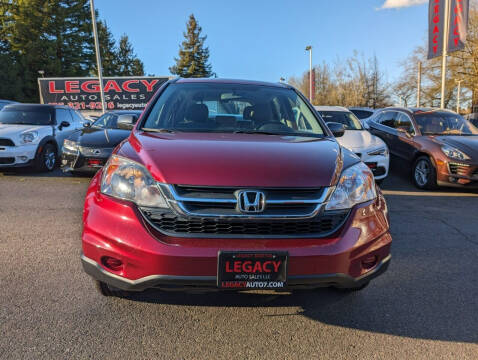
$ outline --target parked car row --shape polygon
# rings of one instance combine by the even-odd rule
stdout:
[[[426,108],[388,108],[376,110],[365,108],[347,108],[332,106],[316,106],[315,108],[330,128],[343,126],[343,135],[336,138],[339,144],[355,153],[371,170],[379,184],[389,173],[389,153],[407,162],[411,169],[411,178],[415,185],[422,189],[431,189],[437,186],[455,186],[478,187],[478,130],[473,124],[452,111]],[[93,122],[87,120],[78,112],[70,108],[61,106],[16,103],[3,101],[3,110],[0,114],[0,167],[33,166],[39,170],[51,172],[61,158],[61,169],[66,172],[95,172],[105,164],[115,147],[127,137],[142,111],[112,111],[104,114]],[[216,121],[240,120],[238,115],[230,116],[220,113],[216,108],[212,110]],[[298,116],[298,108],[293,108],[294,116]],[[242,121],[253,115],[248,112]],[[355,113],[362,117],[362,123]]]

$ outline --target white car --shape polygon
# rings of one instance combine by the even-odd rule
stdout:
[[[389,152],[385,143],[378,137],[373,135],[363,127],[357,117],[350,111],[344,107],[332,106],[315,106],[315,108],[322,117],[326,123],[333,122],[344,124],[345,130],[344,135],[336,139],[340,145],[354,152],[373,172],[377,182],[381,182],[388,174],[389,166]]]
[[[33,166],[42,171],[50,171],[54,169],[61,152],[63,141],[75,131],[83,126],[84,118],[76,111],[66,106],[30,104],[15,104],[5,106],[0,112],[0,167],[12,167]]]

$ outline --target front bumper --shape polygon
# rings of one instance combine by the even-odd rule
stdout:
[[[216,288],[217,281],[216,276],[186,276],[164,275],[151,275],[135,280],[131,280],[112,273],[106,270],[99,264],[88,258],[82,254],[81,259],[84,271],[93,278],[108,284],[116,288],[128,291],[143,291],[150,288],[167,288],[171,287],[194,288]],[[382,274],[386,271],[390,263],[391,255],[389,255],[380,261],[375,268],[359,277],[354,278],[349,275],[341,273],[309,275],[297,275],[288,277],[287,285],[289,289],[329,287],[332,286],[340,288],[354,288],[359,287]]]
[[[80,172],[95,172],[102,168],[107,161],[111,153],[112,149],[108,149],[108,151],[103,151],[103,149],[99,150],[102,151],[97,155],[86,155],[79,151],[74,151],[67,149],[64,146],[63,148],[61,160],[61,168],[63,172],[77,171]]]
[[[441,186],[464,187],[473,189],[478,188],[478,164],[469,162],[451,161],[442,161],[438,159],[435,161],[437,169],[437,184]]]
[[[135,205],[106,196],[99,192],[100,171],[92,180],[86,196],[83,222],[82,247],[82,261],[86,272],[94,278],[124,290],[142,290],[152,287],[175,286],[185,286],[214,287],[216,283],[218,251],[287,251],[289,255],[287,283],[289,287],[319,287],[324,286],[355,287],[386,271],[390,258],[391,237],[389,231],[388,210],[384,199],[380,193],[376,200],[356,206],[351,212],[344,225],[332,235],[319,238],[300,238],[288,237],[275,239],[245,238],[193,238],[177,237],[161,234],[149,225]],[[104,266],[103,257],[111,257],[121,260],[123,264],[120,270],[114,271]],[[378,263],[372,268],[365,268],[362,261],[374,255]]]
[[[38,144],[29,145],[11,146],[0,146],[0,167],[13,167],[28,166],[34,159],[36,155]]]

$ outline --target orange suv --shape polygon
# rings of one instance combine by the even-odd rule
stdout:
[[[370,131],[384,140],[392,155],[407,161],[411,166],[411,173],[414,184],[421,189],[431,189],[437,186],[457,186],[478,188],[478,129],[470,122],[455,112],[428,108],[402,108],[394,107],[379,110],[369,120]]]

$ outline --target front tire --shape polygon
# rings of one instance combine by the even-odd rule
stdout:
[[[436,188],[437,184],[436,177],[436,170],[429,157],[427,156],[419,156],[414,163],[412,170],[412,179],[415,186],[420,189],[432,189]]]
[[[35,159],[35,166],[37,170],[42,172],[49,171],[53,171],[56,165],[58,156],[56,148],[52,143],[48,143],[43,146],[41,150],[37,155]]]

